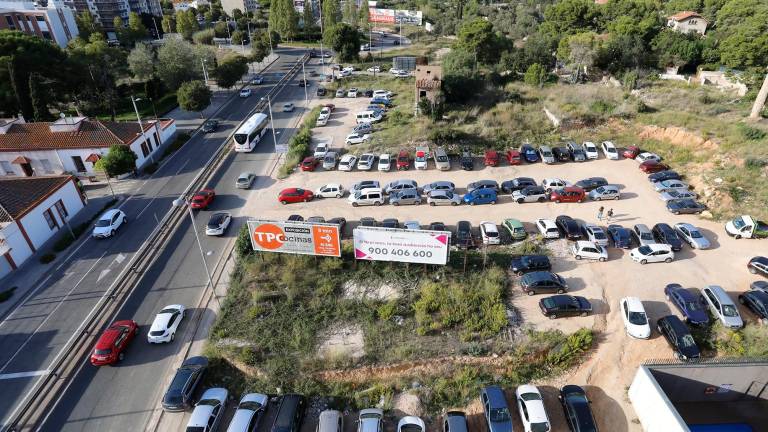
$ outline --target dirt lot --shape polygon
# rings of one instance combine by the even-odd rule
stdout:
[[[664,298],[663,287],[671,281],[698,288],[708,284],[720,284],[734,297],[747,289],[754,277],[747,272],[745,264],[753,256],[765,253],[766,243],[752,240],[734,240],[726,235],[722,223],[704,220],[692,215],[675,216],[668,213],[637,164],[630,160],[613,161],[602,159],[596,161],[550,165],[540,164],[483,168],[478,158],[475,172],[460,171],[456,160],[450,172],[439,172],[431,163],[427,171],[387,172],[297,172],[286,179],[276,181],[267,188],[253,191],[248,205],[259,208],[251,216],[269,219],[283,219],[292,214],[330,218],[341,216],[348,220],[348,232],[362,216],[371,216],[378,220],[393,216],[401,221],[418,220],[423,225],[439,220],[453,228],[458,220],[469,220],[475,225],[485,220],[500,223],[504,218],[513,217],[525,221],[528,232],[533,232],[532,220],[542,217],[552,218],[564,213],[582,221],[597,222],[597,209],[602,205],[615,211],[612,222],[624,225],[687,222],[698,225],[713,244],[712,250],[694,251],[687,247],[677,254],[674,263],[642,265],[631,262],[626,251],[609,248],[609,260],[603,263],[575,260],[566,253],[564,241],[553,241],[554,271],[565,277],[572,293],[587,297],[593,304],[596,313],[590,317],[550,320],[543,318],[536,307],[540,296],[526,297],[515,287],[511,296],[513,303],[521,312],[526,323],[541,329],[556,328],[569,332],[582,327],[591,327],[600,332],[597,349],[580,368],[554,382],[543,383],[547,407],[555,418],[563,419],[555,397],[555,388],[567,382],[585,386],[594,403],[593,407],[601,429],[614,432],[637,431],[642,430],[627,399],[626,391],[639,364],[648,358],[671,358],[671,351],[655,330],[650,340],[634,340],[626,335],[617,306],[622,297],[632,295],[642,299],[651,321],[674,312]],[[623,198],[619,201],[572,204],[538,203],[518,204],[503,195],[497,205],[448,207],[412,206],[398,207],[390,206],[353,208],[345,199],[322,199],[307,203],[282,205],[276,199],[278,191],[287,187],[302,187],[314,190],[326,183],[340,183],[348,188],[359,180],[376,179],[383,184],[401,178],[415,179],[420,186],[440,179],[454,182],[462,194],[467,183],[482,179],[506,180],[519,176],[528,176],[540,180],[546,177],[558,177],[574,182],[588,176],[603,176],[622,189]],[[326,127],[316,129],[317,135],[334,136],[332,147],[339,148],[354,122],[354,112],[366,103],[364,99],[334,99],[337,109]],[[750,326],[756,322],[750,313],[742,311]],[[566,430],[563,425],[554,430]]]

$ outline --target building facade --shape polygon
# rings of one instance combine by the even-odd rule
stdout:
[[[35,35],[54,42],[63,48],[74,38],[78,36],[79,32],[75,20],[74,10],[63,2],[58,0],[50,0],[45,7],[33,1],[23,0],[0,0],[0,31],[5,29],[21,31],[28,34]]]
[[[78,14],[85,11],[89,11],[109,35],[113,36],[115,30],[113,23],[116,16],[120,16],[124,23],[127,23],[129,12],[143,13],[147,13],[158,17],[162,17],[162,9],[159,0],[65,0],[65,2],[75,10]]]
[[[175,134],[176,127],[174,121],[169,119],[151,120],[142,122],[143,134],[139,132],[140,128],[137,122],[105,122],[80,117],[60,119],[54,122],[27,123],[20,119],[0,122],[0,176],[32,177],[66,173],[87,177],[95,176],[94,164],[107,153],[112,145],[126,145],[137,155],[136,168],[140,168],[159,159],[160,150]]]
[[[259,8],[259,4],[257,0],[221,0],[222,9],[230,16],[234,14],[231,12],[235,9],[239,9],[242,13],[251,12],[255,12]]]
[[[668,17],[667,26],[676,31],[687,34],[693,32],[703,35],[705,34],[708,23],[709,22],[696,12],[688,11],[683,11]]]
[[[417,101],[425,98],[434,104],[434,103],[438,102],[438,98],[440,94],[442,82],[442,70],[441,66],[418,65],[417,63],[415,70],[415,76],[416,98]]]
[[[29,257],[62,229],[67,230],[66,225],[85,205],[85,199],[80,192],[74,176],[46,176],[48,177],[16,178],[0,178],[0,278],[6,276],[24,263]]]

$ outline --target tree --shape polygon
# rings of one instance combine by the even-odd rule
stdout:
[[[361,29],[367,32],[370,28],[369,17],[369,8],[368,1],[363,0],[360,5],[359,12],[359,20]]]
[[[313,33],[315,25],[314,14],[311,1],[305,1],[304,4],[302,16],[302,24],[305,38],[308,38],[311,33]]]
[[[351,25],[356,26],[358,18],[359,18],[357,8],[356,2],[353,0],[346,1],[343,13],[343,21]]]
[[[547,80],[549,74],[545,68],[541,64],[535,63],[529,67],[525,73],[524,78],[524,82],[529,85],[540,87],[544,87],[543,86]]]
[[[597,8],[593,0],[564,0],[549,6],[545,11],[545,16],[546,22],[551,26],[547,29],[559,36],[588,31],[595,31],[599,30],[598,18],[600,13]]]
[[[483,85],[483,81],[475,67],[475,55],[462,49],[453,49],[443,57],[443,88],[447,102],[463,103],[481,91]]]
[[[182,83],[177,92],[177,100],[181,109],[194,112],[201,112],[201,118],[202,116],[202,111],[210,105],[212,93],[204,82],[197,80]]]
[[[188,42],[178,39],[168,39],[158,50],[157,56],[156,69],[157,76],[162,80],[169,89],[177,89],[182,82],[198,78],[201,73],[201,65],[194,53],[192,45]]]
[[[154,76],[155,70],[155,54],[153,49],[147,44],[140,43],[136,45],[127,58],[129,69],[135,78],[142,81],[148,80]]]
[[[478,61],[485,64],[495,64],[498,60],[500,52],[500,44],[498,36],[494,33],[492,24],[482,19],[478,18],[462,25],[458,33],[458,48],[467,52],[476,53]]]
[[[214,28],[215,37],[220,38],[228,38],[230,34],[228,22],[224,21],[220,21],[215,23]]]
[[[558,58],[578,70],[584,67],[589,68],[594,64],[599,47],[599,40],[597,36],[594,32],[584,32],[564,37],[560,42],[557,52]]]
[[[176,30],[176,20],[175,16],[171,15],[163,15],[161,22],[161,26],[164,33],[174,33]]]
[[[48,110],[47,95],[47,90],[43,82],[42,83],[43,77],[37,73],[31,73],[28,81],[31,102],[33,107],[34,117],[34,121],[39,122],[49,121],[51,117],[50,111]]]
[[[737,69],[754,68],[763,68],[768,65],[768,22],[764,21],[763,22],[759,16],[750,18],[743,24],[735,28],[733,32],[723,39],[720,44],[721,61],[729,67]]]
[[[322,27],[324,32],[329,29],[335,25],[339,22],[341,13],[340,9],[340,5],[338,0],[324,0],[321,5],[322,9],[321,17],[322,19]]]
[[[70,43],[68,48],[70,61],[76,69],[74,76],[80,78],[76,85],[77,91],[77,99],[84,112],[97,112],[107,109],[114,120],[118,97],[117,84],[118,80],[127,74],[127,62],[125,52],[120,48],[109,46],[103,34],[99,33],[93,33],[87,42],[78,39]]]
[[[270,50],[268,35],[264,32],[259,32],[259,33],[252,35],[253,40],[251,46],[252,46],[251,53],[251,62],[260,62],[269,54]]]
[[[78,37],[83,40],[87,41],[92,33],[101,33],[103,30],[100,24],[95,20],[93,16],[90,12],[86,10],[76,16],[75,19],[79,32]]]
[[[234,30],[236,31],[232,32],[231,43],[236,45],[240,45],[247,41],[247,34],[242,31],[238,30]]]
[[[176,28],[178,33],[181,34],[184,39],[191,40],[193,35],[199,28],[196,17],[193,11],[191,9],[186,11],[176,11]]]
[[[208,28],[194,33],[193,38],[194,43],[200,45],[212,45],[214,37],[215,37],[215,33],[214,29]]]
[[[679,68],[688,65],[694,69],[701,62],[702,45],[698,36],[684,34],[669,29],[661,32],[653,39],[652,46],[657,57],[657,63],[660,68],[673,67]]]
[[[113,18],[113,27],[115,31],[118,41],[124,46],[132,46],[132,41],[130,37],[130,33],[125,27],[121,17],[118,15]]]
[[[244,74],[248,72],[248,63],[245,57],[238,55],[227,56],[216,68],[216,81],[219,86],[228,89],[232,87],[241,79]]]
[[[133,44],[137,41],[142,40],[148,37],[148,33],[147,29],[142,22],[142,18],[139,14],[134,12],[129,12],[128,27]]]
[[[271,6],[269,17],[269,29],[277,32],[281,38],[289,40],[295,38],[298,34],[298,14],[294,8],[292,0],[273,0]]]
[[[357,28],[345,23],[339,23],[329,29],[325,29],[325,34],[323,38],[325,43],[330,46],[338,55],[340,61],[345,62],[357,61],[359,59],[360,39],[360,35]]]
[[[110,147],[107,154],[96,163],[95,166],[98,170],[106,172],[111,177],[131,172],[136,169],[136,161],[138,157],[128,146],[117,144]]]

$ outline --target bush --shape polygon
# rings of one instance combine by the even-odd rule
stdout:
[[[135,170],[138,157],[128,146],[122,145],[112,145],[109,149],[108,154],[98,161],[95,166],[98,170],[105,171],[108,176],[115,176],[131,172]]]
[[[249,231],[246,223],[241,228],[236,239],[235,248],[236,255],[240,260],[254,253],[250,239]]]
[[[45,264],[52,262],[56,257],[56,255],[52,253],[48,253],[43,255],[39,258],[40,263]]]
[[[543,87],[547,80],[549,74],[544,66],[537,63],[532,63],[528,68],[525,73],[524,78],[524,82],[529,85],[539,87]]]
[[[766,137],[768,134],[764,131],[760,129],[745,125],[746,124],[739,124],[738,127],[741,134],[744,139],[753,141],[760,140]]]
[[[566,338],[565,342],[551,350],[547,355],[547,363],[553,367],[568,368],[584,353],[591,348],[594,338],[592,330],[583,328],[571,334]]]
[[[428,135],[428,139],[438,145],[445,145],[450,144],[457,143],[465,138],[465,132],[449,127],[435,127],[430,130]]]
[[[215,36],[215,31],[211,28],[199,31],[193,34],[193,40],[196,44],[203,45],[213,45],[213,40]]]
[[[606,115],[612,113],[615,107],[608,102],[601,100],[597,100],[590,105],[590,111],[601,114]]]

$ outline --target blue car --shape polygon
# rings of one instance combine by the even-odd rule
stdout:
[[[613,242],[614,248],[630,249],[632,245],[632,239],[630,230],[620,225],[613,224],[608,226],[608,232],[609,236]]]
[[[513,432],[513,426],[507,402],[503,390],[497,386],[488,386],[481,389],[481,400],[483,407],[485,420],[488,432]]]
[[[477,189],[468,193],[463,196],[463,201],[467,204],[471,205],[482,204],[495,204],[498,200],[496,191],[492,189]]]
[[[539,159],[539,155],[535,148],[529,144],[525,144],[520,147],[519,152],[526,162],[531,163],[536,163]]]
[[[707,308],[701,303],[700,298],[681,286],[680,284],[673,283],[667,285],[664,290],[667,299],[672,302],[675,306],[683,315],[686,321],[693,325],[707,325],[709,322],[709,316],[707,312]]]
[[[381,104],[387,107],[391,107],[392,103],[388,99],[380,98],[374,98],[369,102],[372,104]]]

